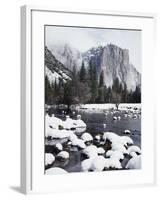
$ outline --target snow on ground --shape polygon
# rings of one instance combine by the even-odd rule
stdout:
[[[45,171],[46,175],[51,175],[64,174],[68,172],[63,169],[58,167],[54,167],[49,169],[48,169]]]
[[[82,104],[77,106],[77,109],[81,109],[85,111],[91,112],[95,112],[95,111],[99,112],[100,110],[102,113],[102,110],[107,110],[116,109],[116,105],[115,104],[111,104],[110,103],[106,104]],[[141,104],[132,104],[126,103],[128,104],[121,103],[120,105],[119,103],[119,108],[120,112],[122,110],[130,110],[141,109]]]
[[[45,166],[51,165],[55,160],[55,156],[53,154],[49,153],[45,153]]]

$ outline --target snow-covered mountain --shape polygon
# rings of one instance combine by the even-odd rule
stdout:
[[[66,73],[69,77],[69,72],[72,71],[74,66],[76,66],[77,70],[79,70],[83,60],[84,62],[86,67],[88,67],[90,62],[94,65],[96,66],[97,75],[99,76],[102,70],[104,73],[104,81],[107,87],[112,86],[115,79],[118,78],[122,86],[125,82],[128,90],[130,90],[134,91],[136,87],[141,85],[141,75],[136,69],[130,62],[129,57],[129,52],[127,49],[123,49],[115,45],[111,44],[107,44],[106,46],[102,46],[94,47],[85,52],[82,53],[68,45],[69,44],[65,44],[63,45],[54,45],[49,47],[50,50],[50,54],[53,54],[54,59],[60,64],[57,66],[57,70],[60,69],[59,65],[63,66],[62,70],[65,70],[65,75]],[[51,73],[47,72],[50,76],[51,78]],[[49,66],[48,69],[50,69]]]
[[[59,79],[62,79],[64,81],[70,80],[72,75],[72,71],[71,71],[65,67],[62,63],[55,58],[55,57],[47,47],[45,47],[45,74],[48,78],[50,82],[50,83],[59,82]]]

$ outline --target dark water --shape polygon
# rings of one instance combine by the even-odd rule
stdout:
[[[87,125],[87,132],[94,136],[97,134],[108,131],[114,132],[120,136],[124,136],[124,130],[128,130],[127,129],[131,131],[131,135],[127,135],[134,141],[134,145],[138,145],[141,149],[141,119],[139,118],[135,119],[132,117],[126,117],[124,116],[125,112],[121,111],[117,113],[111,114],[110,112],[107,114],[103,112],[101,113],[89,113],[82,111],[76,111],[74,115],[70,117],[75,118],[77,114],[81,114],[82,118],[82,119]],[[81,150],[76,147],[68,147],[67,145],[67,141],[63,139],[64,140],[61,140],[47,141],[46,150],[48,152],[50,152],[47,147],[52,145],[58,142],[60,142],[63,144],[63,148],[64,150],[69,152],[70,156],[68,160],[61,162],[56,160],[53,165],[52,167],[60,167],[64,169],[69,172],[80,172],[81,170],[81,163],[82,159],[81,154]],[[128,155],[123,161],[122,164],[123,168],[124,167],[129,159]],[[113,120],[114,115],[115,116],[119,116],[122,118],[119,120]],[[56,117],[63,118],[65,117],[61,115],[60,115]]]
[[[92,133],[90,134],[94,135],[100,132],[105,132],[107,131],[114,132],[120,136],[125,135],[124,132],[126,130],[130,130],[131,132],[132,133],[128,136],[131,137],[133,140],[135,145],[141,147],[141,119],[137,119],[126,117],[124,117],[124,112],[122,112],[115,114],[111,114],[105,115],[105,113],[87,113],[83,112],[85,113],[81,113],[82,118],[85,122],[87,125],[87,132]],[[115,116],[119,116],[122,118],[119,120],[113,120],[114,115]]]

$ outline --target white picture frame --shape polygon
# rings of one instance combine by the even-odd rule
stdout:
[[[61,10],[53,8],[49,8],[33,6],[23,6],[21,9],[21,191],[26,194],[35,193],[60,192],[102,188],[129,186],[139,186],[154,185],[156,181],[156,168],[155,161],[156,163],[155,119],[154,100],[152,95],[147,91],[153,91],[154,75],[153,77],[155,50],[155,22],[156,18],[155,14],[143,13],[136,13],[114,12],[95,10]],[[142,116],[142,145],[143,153],[142,168],[141,170],[119,171],[115,171],[96,173],[73,173],[61,175],[50,176],[44,175],[44,55],[44,24],[61,25],[88,26],[113,28],[136,29],[142,29]]]

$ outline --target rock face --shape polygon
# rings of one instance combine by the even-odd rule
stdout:
[[[122,85],[126,83],[128,91],[129,90],[135,90],[136,86],[140,86],[141,82],[141,76],[140,74],[132,64],[130,64],[129,57],[129,51],[126,49],[122,49],[116,45],[110,44],[104,47],[101,46],[97,48],[93,48],[89,50],[85,53],[83,55],[84,60],[88,63],[90,62],[94,64],[97,68],[97,72],[99,76],[102,70],[104,73],[104,80],[107,87],[112,86],[113,82],[117,77]]]
[[[111,44],[107,44],[106,46],[102,46],[94,47],[83,53],[82,53],[66,44],[63,46],[54,46],[50,49],[50,53],[46,52],[48,53],[45,55],[53,54],[53,60],[57,60],[58,67],[56,69],[61,68],[68,76],[70,71],[72,71],[74,66],[75,66],[77,70],[79,70],[83,60],[84,62],[86,67],[88,67],[90,62],[94,65],[96,66],[97,75],[99,76],[102,70],[104,74],[104,81],[106,86],[108,87],[113,85],[113,81],[117,78],[119,79],[120,83],[122,83],[122,85],[126,84],[129,91],[132,90],[133,92],[136,88],[136,86],[141,86],[141,75],[136,69],[130,62],[129,57],[129,52],[127,49],[123,49],[115,45]],[[47,67],[50,69],[50,66]]]
[[[62,45],[54,45],[50,47],[50,49],[52,53],[56,58],[58,60],[67,68],[72,71],[74,66],[79,70],[81,66],[82,62],[82,56],[81,52],[80,52],[76,49],[71,47],[70,45],[66,44]]]

